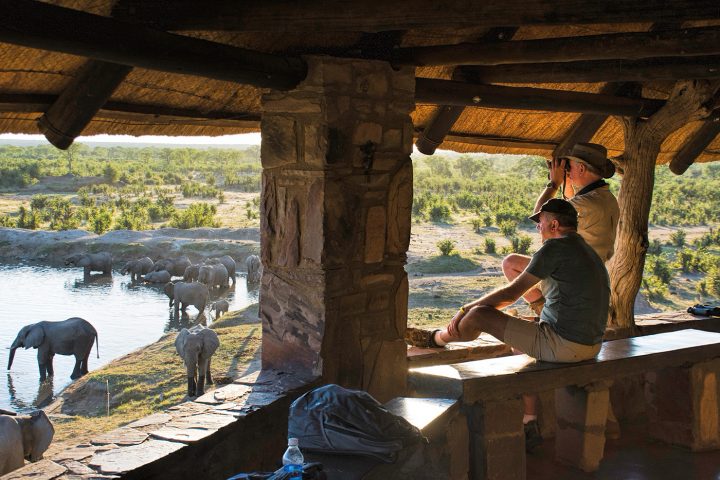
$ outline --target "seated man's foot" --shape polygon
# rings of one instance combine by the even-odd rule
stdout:
[[[531,453],[538,447],[542,444],[543,438],[540,432],[539,425],[537,420],[532,420],[524,424],[525,446],[526,453]]]
[[[405,339],[407,343],[413,346],[424,348],[444,348],[436,343],[434,338],[436,332],[441,331],[438,329],[430,330],[418,328],[408,327],[406,331]]]

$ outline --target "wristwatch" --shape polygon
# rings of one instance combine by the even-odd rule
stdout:
[[[546,184],[546,188],[552,189],[556,189],[559,187],[553,182],[551,181]]]

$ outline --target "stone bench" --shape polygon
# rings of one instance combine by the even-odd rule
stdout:
[[[720,422],[718,394],[718,378],[720,374],[720,334],[689,329],[679,331],[604,342],[597,359],[573,364],[539,362],[525,355],[521,355],[456,364],[411,369],[409,379],[411,385],[419,395],[461,398],[466,413],[470,435],[470,479],[525,479],[526,472],[522,410],[522,394],[555,390],[556,438],[556,458],[587,471],[596,470],[603,455],[609,394],[608,388],[614,379],[646,373],[646,395],[649,405],[651,434],[661,439],[697,450],[720,448]]]
[[[339,479],[346,480],[402,480],[406,479],[419,480],[462,480],[467,479],[469,457],[467,422],[460,410],[460,402],[454,399],[397,397],[384,405],[392,413],[403,417],[420,430],[428,440],[427,444],[422,443],[406,447],[398,453],[397,460],[389,465],[364,456],[305,454],[306,461],[318,461],[322,463],[329,480]]]

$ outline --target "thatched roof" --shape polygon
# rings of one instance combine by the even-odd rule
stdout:
[[[391,0],[364,3],[343,1],[274,2],[270,0],[235,4],[229,0],[209,0],[205,2],[120,0],[113,11],[113,0],[54,0],[49,3],[114,19],[110,27],[89,28],[82,18],[48,16],[43,3],[27,0],[1,2],[0,42],[0,133],[39,133],[38,120],[60,96],[81,79],[89,57],[104,60],[124,55],[132,70],[116,74],[119,84],[106,87],[109,94],[81,134],[221,135],[259,131],[260,95],[268,89],[256,77],[239,75],[239,81],[150,69],[153,59],[134,64],[133,41],[144,41],[133,28],[171,31],[179,35],[201,39],[269,55],[257,60],[274,72],[277,59],[291,58],[288,70],[294,72],[302,54],[325,54],[421,63],[410,48],[473,43],[492,50],[492,42],[513,43],[527,40],[573,38],[628,32],[674,32],[662,41],[637,41],[638,46],[658,47],[649,53],[609,58],[593,52],[583,64],[553,63],[544,58],[516,66],[520,73],[499,66],[465,67],[454,65],[417,66],[417,78],[454,79],[468,83],[616,95],[622,91],[605,86],[612,80],[647,99],[665,99],[678,78],[720,78],[717,53],[707,46],[718,32],[705,27],[698,51],[671,53],[684,43],[679,30],[720,25],[720,10],[706,0],[585,2],[556,1],[557,7],[547,7],[548,1],[489,0],[469,9],[466,2],[444,2]],[[440,148],[466,152],[511,153],[551,155],[587,113],[522,109],[516,105],[508,107],[467,106],[451,127]],[[662,146],[659,163],[668,162],[702,130],[718,133],[712,122],[700,121],[685,126],[670,136]],[[624,151],[622,127],[618,117],[609,114],[586,140],[605,144],[613,156]],[[413,119],[417,133],[427,130],[440,106],[419,97]],[[705,142],[697,161],[720,160],[720,137]],[[554,72],[567,70],[589,69],[592,81],[558,82],[569,77]],[[109,52],[115,46],[129,45],[128,52]],[[573,52],[573,43],[551,52]],[[83,56],[61,52],[86,52]],[[612,37],[599,43],[611,45]],[[634,80],[634,89],[626,81]]]

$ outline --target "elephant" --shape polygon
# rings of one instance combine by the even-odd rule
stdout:
[[[89,253],[81,254],[81,253],[70,255],[65,258],[65,265],[69,266],[84,267],[84,276],[89,278],[91,271],[100,271],[105,275],[112,275],[112,255],[108,252],[100,252],[98,253]]]
[[[256,283],[260,281],[262,274],[262,264],[260,258],[256,255],[251,255],[246,258],[246,265],[248,273],[247,277],[247,281],[252,283]]]
[[[87,321],[78,317],[73,317],[62,321],[54,322],[44,321],[24,326],[19,332],[12,344],[7,369],[10,370],[16,351],[19,347],[39,349],[37,356],[40,375],[40,382],[45,381],[47,376],[53,376],[53,358],[55,354],[75,356],[75,365],[70,378],[74,380],[88,373],[88,360],[93,343],[96,342],[97,354],[99,359],[99,343],[96,329]]]
[[[143,278],[144,281],[150,283],[166,283],[171,280],[172,276],[167,270],[163,270],[159,271],[154,271],[146,274]]]
[[[170,282],[166,283],[163,289],[165,293],[169,298],[169,307],[174,307],[176,319],[181,309],[184,312],[188,305],[192,305],[196,307],[201,314],[202,314],[208,301],[209,293],[208,287],[202,283],[196,282],[187,283],[182,281],[176,283]]]
[[[204,265],[199,268],[198,281],[205,284],[211,289],[215,286],[228,287],[229,285],[228,272],[226,268],[223,264],[217,263],[219,264]]]
[[[24,466],[24,459],[34,462],[40,460],[50,444],[54,435],[54,427],[43,410],[37,410],[28,415],[16,416],[0,415],[0,476],[4,475]]]
[[[219,300],[215,302],[211,305],[211,310],[215,312],[215,318],[219,318],[223,313],[227,313],[229,309],[229,305],[227,301],[225,300]]]
[[[152,271],[159,271],[166,270],[173,276],[183,276],[186,268],[191,265],[191,263],[187,256],[183,256],[173,259],[166,259],[158,260],[154,265]]]
[[[140,280],[142,275],[149,273],[154,265],[154,262],[148,257],[143,257],[143,258],[127,262],[120,272],[123,275],[130,273],[131,275],[131,281],[135,282]]]
[[[228,255],[223,256],[210,259],[207,263],[210,264],[215,264],[219,263],[225,266],[227,270],[229,277],[234,285],[236,281],[236,263],[234,259]]]
[[[213,384],[211,373],[211,357],[220,345],[219,339],[217,335],[212,329],[206,328],[201,325],[196,325],[189,329],[182,329],[176,338],[175,344],[178,354],[182,357],[186,367],[188,383],[188,397],[201,396],[204,392],[204,385],[207,378],[207,384]]]
[[[193,282],[198,280],[199,269],[201,265],[197,264],[189,265],[185,270],[183,274],[183,281],[188,282]]]

